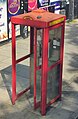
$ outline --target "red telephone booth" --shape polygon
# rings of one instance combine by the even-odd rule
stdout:
[[[12,17],[11,19],[12,27],[12,101],[14,105],[15,101],[15,100],[25,92],[29,90],[34,96],[34,107],[35,109],[39,107],[40,107],[41,111],[41,114],[44,115],[46,114],[46,110],[48,106],[55,102],[56,100],[61,98],[62,88],[62,76],[63,62],[63,58],[64,40],[64,34],[65,20],[65,16],[63,15],[51,13],[47,11],[38,9],[39,10],[35,10],[29,13],[24,14]],[[25,26],[30,26],[30,54],[17,60],[16,59],[16,53],[15,34],[15,25],[18,25],[16,24],[27,25]],[[29,87],[23,91],[18,94],[16,94],[16,64],[28,58],[30,57],[30,67],[31,71],[30,76],[30,87]]]

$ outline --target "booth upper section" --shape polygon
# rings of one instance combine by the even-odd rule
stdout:
[[[11,17],[11,22],[15,24],[20,24],[34,27],[41,28],[49,27],[60,23],[61,23],[62,21],[63,23],[66,18],[64,15],[52,13],[49,12],[41,9],[36,9],[38,10],[34,10],[31,12],[19,15]]]

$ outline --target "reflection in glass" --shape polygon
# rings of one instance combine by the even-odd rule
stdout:
[[[38,70],[36,74],[37,75],[36,82],[36,97],[37,101],[40,101],[41,99],[41,70]]]
[[[42,29],[38,29],[37,32],[37,66],[41,65],[42,63]]]
[[[48,51],[48,65],[50,66],[60,59],[60,48],[61,34],[61,27],[58,28],[53,30],[50,30],[49,33],[49,38]]]
[[[47,102],[48,102],[53,99],[57,96],[58,96],[59,92],[59,82],[60,76],[60,72],[59,68],[60,70],[60,65],[57,65],[57,66],[53,68],[53,69],[48,72],[48,76],[47,85]]]
[[[41,65],[42,65],[42,29],[37,29],[37,48],[36,46],[37,50],[36,63],[36,68]],[[36,72],[36,95],[37,101],[40,101],[41,99],[41,69],[38,69]],[[30,92],[33,96],[34,90],[34,52],[32,52],[30,60],[31,67],[30,71],[31,70],[30,77],[31,81],[31,85]],[[33,48],[34,50],[34,45]]]

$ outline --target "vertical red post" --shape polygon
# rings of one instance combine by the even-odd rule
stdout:
[[[62,33],[61,39],[61,43],[60,56],[61,61],[60,66],[60,80],[59,85],[60,89],[59,87],[60,98],[61,100],[62,90],[62,82],[63,70],[63,63],[64,51],[64,36],[65,24],[65,19],[62,26],[61,35]]]
[[[34,34],[34,28],[32,27],[30,27],[30,68],[31,66],[31,55],[32,57],[34,50],[33,52],[33,48],[34,42],[33,44],[34,40],[34,36],[33,38]],[[31,77],[30,78],[30,88],[31,86]],[[31,76],[31,74],[29,75]]]
[[[34,28],[32,27],[30,27],[30,54],[34,53],[33,52],[33,47],[34,43],[33,45],[34,41]]]
[[[41,86],[41,114],[44,115],[46,114],[46,107],[47,103],[46,105],[47,101],[47,80],[48,66],[48,44],[49,34],[49,30],[50,29],[46,28],[44,30],[43,28],[43,33],[42,46],[42,73]]]
[[[36,64],[37,60],[37,28],[34,28],[34,109],[36,109],[36,72],[37,68]]]
[[[16,46],[15,33],[15,26],[12,22],[12,103],[15,104],[16,96]]]

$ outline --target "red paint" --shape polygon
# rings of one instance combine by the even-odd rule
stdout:
[[[24,14],[12,17],[11,19],[12,25],[12,99],[13,105],[17,99],[24,93],[30,89],[30,87],[26,89],[18,94],[16,94],[16,65],[17,63],[22,61],[28,58],[29,58],[32,53],[33,49],[32,51],[33,45],[34,45],[34,77],[34,109],[40,107],[41,113],[43,115],[47,114],[46,113],[46,108],[53,103],[58,99],[61,98],[62,90],[62,74],[63,64],[64,40],[64,31],[65,21],[65,16],[57,14],[46,12],[48,11],[41,10],[37,10],[29,13]],[[30,29],[30,54],[21,58],[17,60],[16,59],[16,47],[15,30],[15,26],[16,24],[20,24],[32,27]],[[62,27],[61,40],[60,55],[60,59],[55,63],[49,67],[48,64],[48,50],[49,34],[49,30],[56,29],[60,27],[60,26]],[[58,79],[59,81],[59,94],[47,104],[47,78],[48,72],[52,70],[52,69],[59,64],[60,64],[60,79]],[[38,28],[42,28],[43,29],[42,38],[42,65],[38,66],[37,65],[37,34],[37,30]],[[37,71],[39,70],[41,69],[41,99],[38,103],[36,97],[37,92],[36,79],[37,76],[36,75]],[[64,20],[60,21],[61,22],[56,22],[56,24],[52,24],[52,22],[60,20],[64,18]]]

